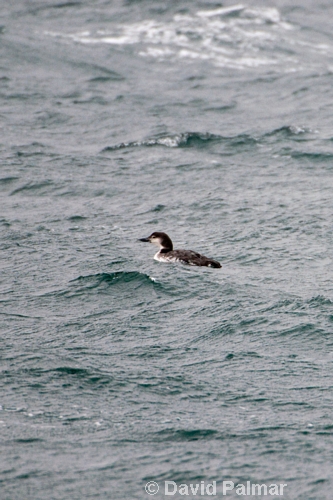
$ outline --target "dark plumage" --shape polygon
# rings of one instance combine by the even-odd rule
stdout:
[[[153,258],[162,262],[180,262],[184,264],[196,266],[203,266],[217,268],[222,268],[221,264],[217,261],[211,259],[191,250],[185,250],[181,249],[177,250],[173,250],[173,244],[170,238],[166,233],[160,232],[154,232],[147,238],[140,239],[140,241],[153,243],[157,245],[161,248]]]

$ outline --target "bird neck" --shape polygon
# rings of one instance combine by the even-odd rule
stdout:
[[[170,248],[161,247],[159,253],[167,253],[171,251],[172,251],[172,247]]]

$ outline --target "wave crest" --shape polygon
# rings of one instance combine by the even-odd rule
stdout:
[[[96,288],[104,284],[108,286],[112,286],[123,283],[136,283],[139,285],[152,284],[155,282],[153,278],[146,274],[135,271],[117,271],[119,272],[105,273],[99,273],[91,275],[84,276],[80,276],[71,282],[82,283],[87,289]]]
[[[227,137],[206,132],[205,133],[195,132],[186,132],[178,134],[162,136],[141,141],[135,141],[117,144],[117,145],[105,147],[101,152],[106,152],[115,151],[121,149],[139,147],[148,147],[161,146],[171,148],[181,148],[192,147],[201,148],[213,143],[230,143],[231,145],[250,144],[257,143],[257,139],[247,134],[242,134],[232,137]]]

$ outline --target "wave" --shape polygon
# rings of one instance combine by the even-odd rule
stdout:
[[[20,178],[17,176],[10,176],[6,177],[0,178],[0,185],[4,185],[9,184],[18,180]]]
[[[287,150],[285,150],[285,154],[292,157],[293,158],[297,159],[308,160],[312,162],[325,162],[329,161],[331,164],[331,162],[333,158],[333,152],[321,152],[309,151],[311,152],[292,150],[293,151]]]
[[[321,295],[320,295],[313,297],[307,301],[307,304],[311,307],[316,307],[327,306],[331,307],[333,306],[333,302],[332,300]]]
[[[117,272],[92,274],[92,275],[81,276],[70,281],[70,285],[69,289],[56,292],[56,295],[61,296],[65,296],[69,298],[73,298],[84,295],[88,295],[93,292],[98,293],[113,293],[114,288],[132,293],[135,290],[141,289],[152,290],[150,289],[159,290],[164,289],[163,285],[147,274],[136,271],[119,271]]]
[[[158,432],[154,436],[156,440],[171,441],[194,441],[214,439],[221,439],[223,434],[214,429],[166,429]]]
[[[24,185],[13,190],[10,194],[13,195],[23,192],[26,194],[34,195],[38,193],[39,195],[42,194],[48,194],[50,190],[54,189],[55,187],[53,182],[49,180],[44,181],[35,183],[34,182],[30,182]]]
[[[117,145],[113,146],[109,146],[103,149],[102,152],[112,151],[121,149],[126,148],[139,147],[143,147],[162,146],[170,148],[185,147],[194,146],[198,146],[212,142],[216,142],[224,139],[223,137],[216,135],[208,133],[186,132],[182,133],[173,135],[168,135],[149,139],[142,141],[136,141],[125,143],[121,143]]]
[[[205,133],[195,132],[185,132],[179,134],[162,136],[141,141],[137,141],[122,143],[112,146],[105,147],[102,152],[108,152],[126,148],[143,147],[148,147],[161,146],[171,148],[188,148],[192,147],[197,148],[202,148],[211,144],[224,143],[233,146],[255,144],[259,141],[247,134],[242,134],[232,137],[228,137],[206,132]]]
[[[82,299],[90,300],[91,295],[100,295],[98,294],[117,296],[133,296],[134,291],[137,297],[142,297],[146,292],[150,298],[153,293],[173,295],[174,291],[173,288],[157,280],[153,276],[137,271],[119,271],[107,273],[106,272],[82,276],[76,278],[69,281],[69,285],[65,288],[46,292],[42,296],[51,298],[56,297],[74,300],[78,298]]]
[[[271,145],[274,144],[276,147],[275,151],[278,155],[292,158],[298,160],[306,160],[309,164],[318,163],[327,163],[332,161],[333,155],[333,151],[331,151],[331,145],[327,145],[319,144],[318,140],[317,131],[306,127],[291,125],[286,125],[263,134],[258,140],[259,143],[263,144],[267,143]],[[291,143],[297,144],[297,147],[293,147]]]
[[[203,441],[216,440],[237,439],[242,440],[244,436],[242,433],[236,432],[231,432],[227,430],[223,431],[209,428],[205,429],[180,429],[170,428],[154,433],[152,437],[154,441],[161,441],[159,440],[168,441],[198,441],[205,440]],[[280,426],[266,426],[264,427],[252,428],[251,432],[248,431],[247,437],[250,439],[267,433],[280,428]]]
[[[303,311],[308,308],[325,308],[327,307],[331,309],[333,308],[333,301],[330,299],[321,295],[317,295],[306,300],[303,300],[299,298],[292,298],[279,301],[262,310],[261,312],[265,312],[277,310],[286,311],[291,311],[295,312],[299,311]]]
[[[276,140],[277,142],[287,138],[298,142],[308,140],[308,135],[317,133],[309,128],[292,125],[286,125],[265,133],[255,136],[245,133],[232,136],[225,136],[208,132],[186,132],[175,134],[162,135],[150,138],[140,141],[123,142],[118,144],[105,147],[101,152],[110,152],[128,148],[145,147],[153,147],[160,146],[170,148],[203,148],[215,144],[223,144],[229,147],[255,145],[269,141]]]
[[[307,134],[316,132],[311,129],[304,127],[297,126],[293,125],[285,125],[265,134],[262,136],[263,138],[270,137],[282,137],[286,138],[290,137],[292,138],[306,135]]]
[[[278,337],[311,338],[316,339],[330,335],[331,325],[333,318],[333,302],[330,298],[318,295],[307,299],[303,299],[299,297],[291,298],[276,302],[261,310],[260,313],[264,313],[270,320],[274,326],[274,332]]]
[[[87,387],[93,385],[95,390],[98,387],[103,387],[112,384],[112,390],[116,390],[117,387],[124,385],[126,382],[108,373],[98,369],[66,365],[56,366],[48,368],[26,368],[25,372],[32,380],[36,377],[50,377],[53,381],[56,379],[64,379],[68,383],[75,385],[76,383],[83,384]]]
[[[109,29],[97,29],[93,31],[84,30],[73,33],[43,32],[47,36],[69,39],[76,43],[88,45],[105,44],[116,46],[134,46],[138,56],[157,60],[208,61],[218,67],[226,67],[238,69],[251,68],[257,68],[261,66],[275,66],[282,63],[286,66],[292,62],[297,69],[297,61],[292,56],[295,51],[294,36],[290,43],[286,42],[287,33],[293,32],[293,26],[282,19],[280,12],[275,7],[250,7],[240,4],[232,6],[201,10],[192,13],[176,14],[168,21],[153,19],[143,19],[139,22],[127,23],[116,23]],[[288,50],[276,52],[274,47],[288,45]]]
[[[71,216],[67,218],[68,221],[73,222],[79,222],[87,219],[87,217],[78,215],[73,215],[75,216]]]
[[[144,273],[141,273],[137,271],[117,271],[119,272],[105,273],[99,273],[91,275],[84,276],[80,276],[71,281],[71,283],[82,284],[84,288],[89,289],[97,288],[103,285],[112,286],[125,283],[135,283],[139,286],[144,285],[154,285],[155,279]]]
[[[24,144],[16,146],[15,145],[12,149],[15,155],[16,156],[21,157],[25,157],[42,156],[46,153],[45,152],[47,149],[45,145],[41,143],[37,142],[33,142],[29,144]]]

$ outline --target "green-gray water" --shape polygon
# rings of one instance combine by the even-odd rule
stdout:
[[[190,498],[182,495],[164,496],[164,481],[186,485],[217,482],[217,495],[204,498],[241,498],[234,490],[223,496],[222,481],[287,484],[282,498],[292,500],[330,500],[332,493],[332,395],[333,273],[332,269],[333,71],[332,3],[292,0],[234,2],[89,0],[69,2],[17,0],[3,3],[0,12],[1,188],[1,395],[0,406],[1,452],[0,500],[81,500]],[[167,231],[178,248],[190,248],[222,262],[222,270],[162,264],[153,260],[155,247],[136,241],[154,231]],[[161,489],[154,497],[145,493],[145,483],[156,481]]]

